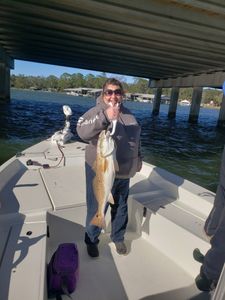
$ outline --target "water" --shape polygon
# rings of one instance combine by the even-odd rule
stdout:
[[[191,107],[179,106],[177,110],[177,116],[175,120],[168,120],[167,116],[168,110],[168,105],[161,105],[159,116],[155,117],[151,116],[152,105],[147,103],[127,102],[125,104],[135,115],[142,127],[142,133],[141,137],[144,160],[190,180],[207,188],[212,191],[215,191],[217,186],[222,152],[225,141],[224,129],[217,129],[216,126],[219,110],[201,108],[198,124],[194,125],[188,123],[189,109]],[[0,165],[16,153],[50,136],[56,131],[60,129],[64,126],[64,116],[62,112],[62,105],[66,104],[71,106],[73,113],[71,120],[71,128],[75,131],[76,122],[80,115],[95,104],[95,100],[83,97],[75,97],[63,94],[34,91],[11,90],[11,103],[0,105],[0,145],[1,149],[0,154]],[[76,131],[74,132],[77,139]]]

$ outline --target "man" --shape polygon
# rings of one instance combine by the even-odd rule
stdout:
[[[205,223],[204,229],[207,236],[212,237],[215,233],[220,224],[225,218],[225,147],[223,151],[221,166],[220,169],[220,176],[219,183],[217,189],[213,207]]]
[[[215,289],[219,279],[223,266],[225,262],[225,149],[224,147],[223,155],[220,172],[220,178],[217,190],[213,207],[205,223],[204,229],[206,234],[210,237],[210,241],[211,247],[206,254],[202,259],[202,265],[200,270],[200,274],[197,276],[195,281],[198,288],[203,291],[209,291]]]
[[[129,183],[130,179],[138,171],[140,171],[142,163],[140,153],[140,135],[141,129],[132,113],[128,109],[124,107],[123,103],[124,91],[121,82],[113,78],[107,80],[103,86],[102,96],[98,99],[96,106],[87,111],[83,116],[79,118],[77,125],[77,132],[82,140],[89,142],[85,152],[86,191],[87,210],[85,240],[87,247],[88,254],[92,257],[99,257],[98,245],[99,241],[98,238],[102,229],[90,223],[97,210],[97,202],[93,191],[93,187],[92,183],[95,176],[93,165],[96,158],[96,150],[99,133],[103,130],[110,129],[113,120],[117,120],[116,130],[113,136],[116,146],[116,158],[118,163],[119,169],[116,173],[116,177],[113,184],[112,191],[112,195],[114,200],[114,204],[110,203],[111,211],[111,240],[115,243],[116,249],[119,254],[127,254],[127,249],[124,240],[128,219],[127,201],[129,192]]]
[[[200,269],[200,274],[196,277],[195,281],[198,288],[203,291],[209,291],[214,290],[218,282],[222,269],[225,262],[225,149],[224,147],[220,171],[220,176],[219,183],[217,189],[213,207],[205,223],[204,229],[206,234],[210,237],[210,241],[211,247],[208,251],[205,256],[202,256],[202,265]],[[223,84],[223,93],[225,96],[225,81]]]

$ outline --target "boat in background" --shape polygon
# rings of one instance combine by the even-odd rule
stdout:
[[[185,106],[190,106],[191,104],[192,103],[188,100],[181,100],[179,103],[180,105]]]
[[[81,96],[79,94],[73,91],[69,91],[71,92],[66,92],[67,95],[77,96]]]
[[[215,194],[208,190],[182,178],[150,164],[144,162],[141,171],[131,179],[129,200],[129,220],[125,240],[128,250],[128,255],[124,256],[118,255],[114,245],[110,239],[110,212],[106,216],[106,227],[101,235],[99,245],[100,255],[99,259],[93,259],[88,256],[84,242],[86,209],[85,186],[84,155],[86,144],[76,141],[71,141],[61,145],[50,138],[27,149],[0,166],[0,278],[0,299],[18,300],[25,299],[40,300],[47,299],[46,267],[58,245],[65,242],[76,243],[79,253],[79,279],[75,292],[71,295],[72,299],[85,300],[89,299],[98,300],[141,300],[153,299],[160,300],[207,299],[222,300],[225,296],[225,272],[223,271],[217,288],[214,293],[202,293],[196,288],[194,279],[199,274],[200,264],[194,260],[192,256],[193,251],[197,246],[204,254],[211,246],[203,232],[204,223],[211,209]]]

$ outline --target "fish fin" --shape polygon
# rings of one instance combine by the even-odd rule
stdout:
[[[114,163],[115,171],[118,172],[119,170],[119,166],[117,160],[115,159]]]
[[[90,223],[93,225],[94,225],[100,228],[104,228],[105,226],[105,221],[104,216],[98,213],[97,212],[93,218]]]
[[[115,204],[114,197],[113,199],[112,193],[110,193],[108,198],[108,202],[112,204]]]

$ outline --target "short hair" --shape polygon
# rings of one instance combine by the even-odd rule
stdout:
[[[103,89],[103,94],[107,86],[111,84],[111,85],[115,85],[120,87],[121,90],[124,94],[124,90],[121,82],[118,80],[114,78],[111,78],[107,79],[103,86],[102,91]]]

